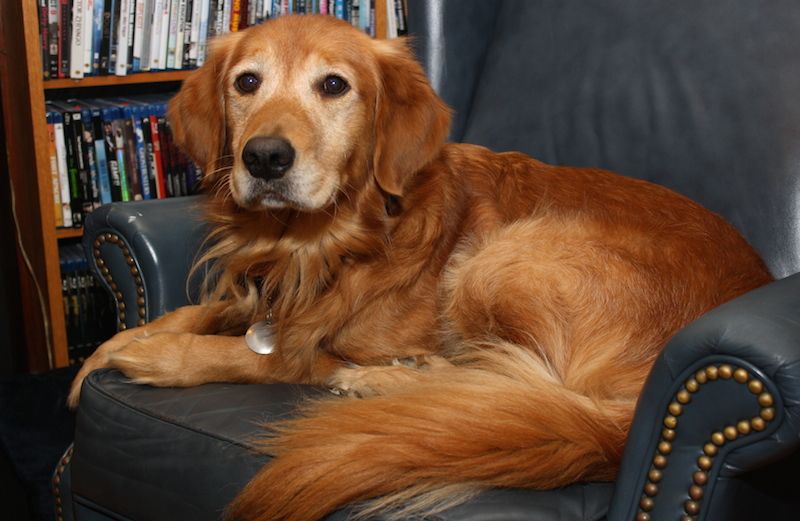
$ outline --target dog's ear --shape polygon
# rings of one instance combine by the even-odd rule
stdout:
[[[238,33],[232,33],[226,36],[215,38],[210,45],[210,53],[203,66],[189,75],[184,81],[178,93],[170,100],[167,113],[174,140],[195,162],[212,172],[217,165],[212,164],[221,156],[225,143],[226,125],[224,117],[224,97],[225,87],[224,83],[229,55],[238,40]]]
[[[373,161],[374,174],[381,189],[391,195],[402,196],[407,182],[414,174],[436,157],[449,132],[450,118],[450,109],[436,94],[430,84],[421,65],[414,59],[404,39],[387,41],[375,41],[379,68],[379,87],[376,101],[374,154]]]

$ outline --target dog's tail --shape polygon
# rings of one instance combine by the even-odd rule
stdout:
[[[634,400],[595,400],[566,388],[541,359],[522,348],[504,345],[481,353],[480,358],[469,363],[431,372],[411,389],[366,399],[351,398],[324,400],[311,404],[302,416],[273,427],[276,435],[268,441],[267,451],[275,456],[229,507],[228,518],[238,520],[272,520],[305,521],[319,519],[336,508],[359,503],[371,514],[377,508],[388,514],[431,513],[467,496],[470,492],[493,486],[551,488],[582,480],[609,480],[615,477],[634,407]]]

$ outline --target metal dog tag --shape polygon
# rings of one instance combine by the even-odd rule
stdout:
[[[263,320],[255,323],[250,326],[246,332],[244,337],[247,345],[252,351],[258,354],[265,355],[271,354],[275,349],[275,344],[273,327],[273,323],[268,320]]]

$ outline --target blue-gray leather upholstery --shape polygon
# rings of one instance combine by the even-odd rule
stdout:
[[[800,23],[800,6],[793,0],[773,0],[766,2],[627,0],[511,0],[480,2],[411,0],[411,31],[436,36],[435,40],[419,37],[417,47],[438,92],[457,111],[452,140],[483,144],[497,151],[520,150],[549,163],[601,167],[664,184],[725,215],[758,248],[777,277],[800,271],[800,222],[797,209],[800,198],[800,96],[800,67],[796,33]]]
[[[450,139],[487,145],[497,150],[521,150],[551,163],[601,166],[668,185],[728,217],[757,247],[779,281],[717,308],[676,335],[656,362],[640,400],[619,476],[614,484],[587,483],[555,491],[492,491],[441,515],[443,520],[513,520],[636,520],[670,405],[691,376],[710,365],[729,364],[762,381],[775,400],[775,415],[762,432],[750,432],[720,446],[702,493],[696,520],[800,519],[800,487],[794,478],[800,459],[800,273],[800,235],[800,46],[796,45],[800,19],[800,4],[790,0],[763,2],[631,0],[408,0],[416,50],[439,94],[457,111]],[[156,389],[128,384],[117,372],[103,371],[92,374],[84,387],[72,460],[63,473],[62,495],[69,495],[76,519],[215,519],[234,493],[265,460],[252,452],[256,423],[287,414],[309,389],[297,386],[208,385],[190,389]],[[124,302],[126,326],[138,322],[138,291],[144,292],[146,320],[187,302],[185,274],[204,232],[196,217],[196,200],[186,199],[119,204],[97,210],[88,220],[85,243],[90,252],[99,233],[117,234],[134,259],[132,266],[117,242],[101,242],[101,256]],[[702,385],[682,411],[649,518],[656,521],[682,519],[699,458],[712,433],[761,414],[754,394],[737,381],[722,378]],[[136,267],[143,289],[139,290],[130,267]],[[344,520],[345,511],[329,517]]]
[[[94,261],[100,253],[108,273],[98,266],[101,281],[113,295],[117,306],[124,314],[120,321],[126,328],[135,327],[141,318],[149,322],[168,311],[186,304],[197,297],[197,284],[186,284],[189,271],[203,241],[208,227],[203,221],[199,195],[172,199],[166,203],[155,201],[140,201],[105,206],[92,213],[92,219],[86,221],[83,243],[88,256]],[[118,237],[112,242],[112,236]]]
[[[763,432],[742,436],[721,448],[711,473],[712,483],[706,487],[702,512],[706,520],[791,520],[800,517],[800,486],[794,476],[800,460],[797,450],[800,443],[800,277],[798,273],[751,292],[710,312],[678,333],[668,344],[652,369],[638,404],[608,520],[634,519],[647,473],[650,468],[668,407],[685,381],[701,368],[720,363],[746,368],[751,375],[759,375],[776,399],[776,417]],[[696,462],[712,433],[760,414],[756,397],[741,384],[720,380],[703,385],[679,418],[678,432],[659,491],[652,519],[680,519],[693,472],[698,470]]]

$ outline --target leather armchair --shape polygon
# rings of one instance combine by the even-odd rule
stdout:
[[[709,312],[673,337],[655,364],[641,396],[616,483],[581,483],[553,491],[493,490],[440,515],[441,520],[557,519],[562,520],[797,519],[800,514],[800,487],[792,477],[800,459],[800,276],[800,234],[800,69],[796,33],[800,23],[800,4],[787,0],[759,3],[594,0],[463,2],[455,0],[409,1],[410,25],[418,51],[438,92],[457,111],[450,139],[487,145],[496,150],[521,150],[550,163],[600,166],[667,185],[728,217],[760,251],[778,280]],[[98,520],[214,519],[267,458],[252,451],[258,423],[291,414],[299,399],[320,391],[306,386],[215,384],[186,389],[159,389],[131,384],[115,371],[93,372],[84,385],[74,445],[54,475],[63,519]],[[86,225],[84,244],[100,276],[116,297],[120,327],[130,327],[188,302],[193,286],[186,273],[204,234],[195,197],[171,200],[108,205],[93,213]],[[344,510],[328,519],[345,519]]]

